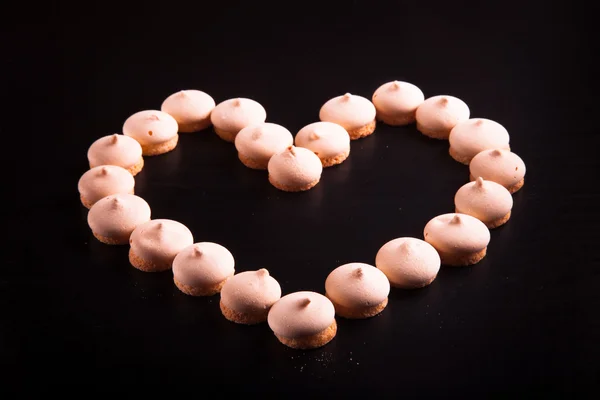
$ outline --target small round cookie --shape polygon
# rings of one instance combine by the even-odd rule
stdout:
[[[103,165],[92,168],[84,173],[80,178],[78,182],[78,189],[81,201],[84,206],[89,209],[99,200],[109,195],[121,193],[134,194],[135,179],[132,174],[122,167],[111,165]]]
[[[470,115],[470,110],[466,103],[455,97],[447,95],[438,95],[426,99],[417,109],[415,116],[418,130],[426,136],[436,139],[448,139],[451,130],[460,122],[468,120]]]
[[[293,137],[290,131],[284,127],[280,125],[272,123],[262,123],[244,127],[235,137],[235,145],[238,152],[238,157],[243,164],[249,168],[256,169],[266,170],[270,159],[274,154],[282,152],[288,147],[293,144]]]
[[[428,222],[424,229],[424,239],[436,249],[440,256],[442,265],[455,266],[466,266],[475,264],[485,257],[490,239],[490,232],[483,222],[469,215],[456,213],[448,213],[436,217]]]
[[[363,263],[347,263],[333,270],[328,276],[325,283],[326,295],[334,305],[335,311],[338,316],[350,319],[359,319],[372,317],[382,312],[387,305],[390,288],[390,283],[384,273],[380,270],[370,265]]]
[[[136,227],[149,221],[151,217],[151,211],[147,202],[143,199],[132,194],[114,194],[101,199],[92,206],[87,216],[88,224],[94,236],[101,242],[107,244],[120,245],[127,244],[133,231]]]
[[[328,167],[342,163],[349,156],[350,150],[350,137],[347,131],[340,125],[330,122],[316,122],[305,126],[295,136],[295,146],[306,148],[312,151],[318,156],[322,163],[323,167]]]
[[[317,155],[308,149],[300,147],[289,146],[286,150],[271,157],[268,164],[268,178],[271,184],[282,191],[295,192],[309,190],[319,182],[323,169],[321,161]]]
[[[510,193],[516,193],[524,184],[524,180],[526,169],[524,162],[518,155],[508,150],[496,149],[485,150],[477,154],[471,161],[469,165],[470,173],[470,179],[473,180],[477,177],[481,177],[485,180],[493,181],[502,185],[509,190]]]
[[[492,120],[481,118],[475,118],[460,122],[451,130],[449,137],[449,154],[458,162],[468,165],[473,157],[483,150],[492,149],[501,149],[510,150],[509,141],[510,139],[507,130],[500,124]]]
[[[131,235],[130,240],[129,260],[132,266],[142,271],[149,272],[159,272],[171,269],[173,261],[177,254],[187,247],[194,243],[191,231],[184,225],[174,220],[162,219],[156,219],[137,226]]]
[[[266,118],[266,111],[263,106],[254,100],[246,98],[236,98],[223,101],[214,108],[211,114],[211,121],[218,136],[224,140],[230,142],[234,142],[235,138],[239,131],[248,126],[265,122]]]
[[[211,125],[210,115],[215,106],[215,101],[211,96],[204,92],[197,90],[182,90],[167,97],[163,102],[161,106],[161,111],[168,113],[177,121],[179,132],[187,133],[196,132],[205,129]]]
[[[319,114],[320,121],[335,123],[341,125],[348,133],[351,139],[354,140],[370,135],[374,132],[376,125],[376,110],[374,105],[367,99],[361,96],[346,93],[342,96],[338,96],[327,101],[321,108]]]
[[[513,199],[511,194],[504,186],[492,181],[487,181],[480,177],[474,181],[467,183],[460,188],[455,195],[455,212],[470,215],[480,220],[490,229],[492,229],[502,225],[508,221],[511,215],[511,211],[513,204]]]
[[[102,165],[115,165],[126,169],[134,176],[141,171],[144,165],[144,161],[142,155],[142,146],[134,139],[125,135],[113,134],[97,139],[89,148],[87,154],[90,168]]]
[[[239,273],[233,276],[226,281],[221,290],[220,309],[227,320],[241,324],[252,325],[266,321],[271,306],[279,300],[281,296],[281,288],[278,282],[274,278],[270,276],[268,271],[264,268],[257,271],[248,271]]]
[[[373,93],[372,100],[377,112],[377,119],[391,126],[400,126],[410,124],[415,122],[415,116],[417,108],[424,102],[424,94],[418,87],[410,83],[401,81],[393,81],[382,85]]]
[[[162,111],[154,110],[144,110],[131,115],[125,122],[123,126],[123,134],[133,138],[141,144],[143,156],[153,156],[163,154],[172,150],[176,147],[178,140],[178,125],[176,120],[170,115]]]
[[[335,319],[335,311],[334,306],[328,298],[318,293],[309,291],[301,291],[286,295],[272,306],[268,316],[268,323],[270,328],[281,343],[289,347],[297,349],[312,349],[324,346],[334,338],[337,332],[337,325]]]
[[[435,248],[425,241],[416,238],[408,237],[400,237],[392,240],[386,243],[381,247],[376,256],[375,264],[387,277],[390,282],[391,286],[403,289],[415,289],[425,287],[432,283],[440,270],[441,260],[439,255]]]
[[[233,276],[235,264],[234,258],[230,251],[223,246],[216,243],[208,242],[199,242],[187,247],[177,254],[173,261],[172,269],[174,282],[177,288],[184,293],[193,296],[209,296],[220,292],[221,288],[229,277]]]

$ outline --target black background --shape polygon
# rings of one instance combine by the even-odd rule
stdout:
[[[353,396],[364,392],[392,397],[569,394],[583,393],[598,378],[600,261],[597,252],[600,193],[598,187],[600,138],[592,118],[598,111],[591,94],[593,31],[585,10],[572,4],[486,4],[347,1],[334,8],[325,2],[267,5],[251,2],[146,4],[128,12],[104,4],[24,10],[25,20],[5,22],[3,96],[13,105],[4,116],[4,197],[9,200],[0,283],[0,362],[3,391],[60,388],[65,391],[86,384],[88,395],[100,390],[181,391],[204,397],[209,391],[296,395]],[[174,287],[171,273],[147,274],[129,266],[126,247],[107,247],[92,238],[77,192],[77,181],[87,168],[86,150],[96,138],[120,131],[125,118],[139,110],[158,108],[165,97],[183,88],[207,91],[218,102],[234,97],[251,97],[267,109],[267,119],[293,131],[318,120],[319,107],[329,98],[348,92],[370,98],[377,86],[394,79],[415,83],[428,97],[439,94],[456,95],[469,105],[472,117],[490,118],[503,124],[511,135],[511,147],[527,164],[526,186],[514,196],[513,216],[507,225],[493,231],[487,258],[472,268],[443,268],[431,287],[416,291],[391,290],[389,306],[378,317],[361,321],[339,320],[338,336],[323,349],[297,352],[278,343],[266,324],[250,327],[234,325],[221,316],[217,298],[191,298]],[[178,147],[167,155],[146,158],[146,166],[136,178],[136,192],[151,204],[153,218],[171,218],[187,224],[197,241],[213,241],[227,246],[235,256],[237,272],[267,267],[286,293],[301,290],[324,291],[324,279],[333,268],[352,261],[372,263],[379,246],[398,236],[420,237],[429,218],[453,210],[453,193],[468,180],[468,168],[450,159],[447,142],[426,139],[412,126],[394,129],[379,123],[375,135],[353,142],[351,156],[340,166],[324,170],[321,183],[307,193],[288,194],[271,187],[264,172],[249,170],[238,161],[234,146],[219,139],[211,130],[181,135]]]

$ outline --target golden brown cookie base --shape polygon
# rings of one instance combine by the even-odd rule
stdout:
[[[80,199],[82,204],[88,209],[90,209],[92,207],[94,203],[90,201],[82,195],[80,193]]]
[[[327,344],[335,337],[337,330],[337,324],[335,319],[332,324],[324,330],[314,335],[305,336],[296,338],[288,338],[275,334],[278,340],[283,344],[291,348],[298,349],[313,349],[321,347]]]
[[[211,121],[209,117],[202,120],[189,123],[178,123],[178,128],[179,126],[178,132],[183,133],[190,133],[197,132],[203,130],[207,128],[211,125]]]
[[[96,203],[94,203],[90,201],[82,195],[80,195],[80,199],[82,204],[87,208],[89,209]],[[134,194],[134,189],[130,191],[129,194]]]
[[[468,166],[473,157],[471,157],[459,154],[452,147],[449,148],[449,153],[452,158],[457,161]]]
[[[450,132],[451,131],[440,131],[432,130],[427,128],[422,125],[417,121],[416,126],[418,131],[419,131],[426,136],[427,136],[434,139],[443,140],[447,140],[449,136]]]
[[[296,192],[305,191],[310,189],[314,187],[319,181],[319,179],[307,185],[299,187],[293,187],[285,185],[283,185],[277,182],[272,179],[271,175],[269,175],[268,179],[271,184],[278,189],[283,191],[290,192]]]
[[[259,170],[266,170],[268,165],[268,161],[265,163],[263,163],[251,158],[249,158],[238,152],[238,157],[243,164],[249,168]]]
[[[146,260],[144,260],[136,255],[130,247],[129,254],[129,260],[132,266],[139,270],[146,272],[160,272],[165,271],[171,269],[172,265],[172,261],[168,263],[160,264],[153,263]]]
[[[217,135],[222,139],[228,142],[234,143],[232,142],[234,142],[238,132],[236,132],[226,131],[216,127],[214,127],[214,130]]]
[[[505,186],[507,189],[511,194],[516,192],[522,188],[524,184],[524,178],[515,184],[511,186]],[[475,180],[475,177],[472,175],[469,176],[470,180],[473,181]]]
[[[390,286],[396,288],[407,290],[410,290],[423,288],[429,285],[434,281],[437,276],[437,275],[431,279],[427,281],[418,283],[417,284],[413,283],[414,284],[404,283],[398,283],[392,282],[390,279]]]
[[[383,114],[384,113],[377,112],[377,119],[383,122],[388,125],[393,126],[402,126],[410,124],[415,122],[415,118],[416,110],[409,114],[392,116]]]
[[[163,154],[172,151],[176,146],[178,142],[178,137],[177,133],[174,137],[165,142],[157,144],[149,145],[142,145],[142,156],[154,156]]]
[[[180,282],[174,278],[174,283],[179,290],[184,293],[188,295],[195,296],[211,296],[220,292],[224,284],[228,278],[216,284],[206,286],[202,287],[196,287],[184,284]]]
[[[489,229],[493,229],[498,227],[504,224],[509,220],[511,215],[511,211],[509,211],[506,215],[498,219],[491,221],[482,221],[488,228]],[[467,212],[462,211],[457,208],[455,208],[455,212],[469,215],[471,215]]]
[[[344,161],[346,160],[349,155],[349,151],[346,152],[333,157],[325,158],[321,158],[322,165],[324,168],[329,167],[340,164]]]
[[[441,265],[451,266],[455,266],[459,267],[472,265],[477,263],[485,257],[487,249],[487,247],[482,250],[478,252],[472,253],[453,254],[444,252],[438,250],[441,260]]]
[[[388,298],[379,304],[373,306],[354,308],[343,306],[333,301],[326,292],[326,296],[330,299],[334,306],[336,314],[341,317],[349,319],[360,319],[369,318],[374,316],[382,312],[388,303]]]
[[[100,242],[111,245],[125,245],[129,243],[129,236],[131,235],[127,235],[122,237],[108,237],[100,235],[95,232],[92,232],[93,234]]]
[[[258,312],[254,314],[245,313],[241,313],[233,310],[224,305],[222,301],[220,301],[220,308],[222,313],[227,320],[240,324],[251,325],[257,324],[266,321],[267,319],[269,309],[256,311]]]
[[[355,140],[371,135],[374,131],[376,127],[376,120],[373,120],[373,121],[366,125],[356,129],[352,130],[348,130],[348,133],[351,139],[351,140]]]
[[[142,157],[140,157],[140,160],[134,165],[128,168],[126,168],[128,172],[129,172],[134,176],[138,174],[143,168],[144,164],[144,161]]]

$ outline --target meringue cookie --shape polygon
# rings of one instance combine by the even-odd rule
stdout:
[[[475,264],[485,257],[490,238],[490,232],[483,222],[469,215],[457,213],[448,213],[436,217],[429,221],[425,227],[424,232],[425,241],[429,243],[438,251],[443,265],[456,266],[465,266]]]
[[[271,306],[281,298],[281,289],[279,284],[274,278],[270,276],[268,271],[264,268],[257,271],[248,271],[239,273],[228,279],[222,287],[221,294],[220,308],[224,316],[230,321],[242,324],[255,324],[266,321]]]
[[[144,163],[142,155],[142,146],[134,139],[125,135],[113,134],[97,139],[89,148],[87,154],[90,168],[102,165],[115,165],[126,169],[134,176],[142,170]]]
[[[235,263],[234,258],[230,251],[223,246],[216,243],[208,242],[199,242],[185,248],[174,258],[172,267],[174,283],[183,293],[194,296],[209,296],[220,292],[221,288],[229,277],[233,276]]]
[[[413,289],[425,287],[431,283],[436,277],[440,269],[441,261],[440,256],[433,246],[422,240],[410,237],[400,237],[387,242],[380,248],[376,256],[375,264],[388,278],[392,286],[404,289]]]
[[[352,140],[358,139],[369,135],[374,132],[376,125],[375,116],[376,118],[376,110],[374,105],[367,99],[361,96],[346,93],[342,96],[338,96],[327,101],[320,109],[319,117],[321,121],[335,123],[341,125],[348,133]]]
[[[178,125],[176,120],[170,115],[162,111],[154,110],[144,110],[131,115],[125,122],[123,126],[123,134],[133,138],[140,143],[142,150],[144,156],[154,156],[169,152],[176,147],[178,140]]]
[[[211,114],[211,121],[214,126],[215,133],[224,140],[230,142],[234,142],[236,135],[246,126],[263,123],[266,119],[266,112],[263,106],[254,100],[246,98],[236,98],[223,101],[214,108]]]
[[[295,135],[295,146],[306,148],[312,151],[318,156],[324,168],[342,163],[348,156],[350,152],[350,137],[347,131],[340,125],[330,122],[316,122],[305,126]]]
[[[290,131],[282,126],[274,123],[262,123],[245,127],[235,136],[235,145],[238,152],[238,157],[243,164],[250,168],[257,169],[267,169],[268,163],[270,159],[274,154],[282,152],[288,147],[292,145],[294,140]]]
[[[457,191],[454,201],[455,201],[456,213],[461,213],[473,216],[483,222],[490,229],[495,228],[502,225],[508,221],[510,217],[513,204],[513,199],[510,193],[504,186],[492,181],[487,181],[480,177],[476,181],[465,184]]]
[[[458,123],[469,119],[470,111],[466,103],[455,97],[447,95],[439,95],[428,98],[418,107],[415,115],[417,124],[417,129],[426,136],[437,139],[448,139],[450,132]]]
[[[468,165],[473,157],[481,151],[489,149],[501,149],[510,150],[509,141],[510,139],[507,130],[500,124],[492,120],[481,118],[475,118],[460,122],[451,130],[449,137],[449,142],[450,146],[449,153],[455,160],[464,164]]]
[[[130,238],[131,234],[137,226],[150,221],[151,211],[147,202],[141,198],[132,194],[114,194],[101,199],[92,206],[88,214],[88,223],[94,236],[100,241],[107,244],[127,244]]]
[[[335,337],[337,330],[334,305],[328,298],[318,293],[307,291],[301,291],[286,295],[273,305],[268,315],[268,324],[280,342],[289,347],[299,349],[309,349],[321,347],[328,343]]]
[[[310,150],[300,147],[289,146],[286,150],[271,157],[268,164],[269,180],[272,185],[281,190],[291,192],[303,191],[311,189],[319,182],[323,168],[320,160],[317,155]]]
[[[377,119],[389,125],[396,126],[406,125],[414,122],[417,108],[424,102],[424,93],[416,86],[408,82],[394,81],[381,85],[373,94],[372,100],[377,112]]]
[[[497,149],[485,150],[477,154],[471,161],[469,165],[470,173],[470,179],[473,180],[477,177],[481,177],[485,180],[493,181],[502,185],[508,189],[510,193],[514,193],[520,189],[524,184],[524,177],[526,172],[526,168],[524,162],[518,155],[507,150]]]
[[[197,90],[182,90],[167,97],[163,102],[161,106],[161,111],[168,113],[177,121],[179,132],[186,132],[186,133],[199,131],[205,129],[211,125],[210,115],[215,106],[215,101],[211,96],[204,92]]]
[[[92,168],[84,173],[80,178],[78,182],[78,190],[80,194],[80,198],[83,205],[89,209],[98,201],[104,197],[114,194],[123,193],[130,194],[134,193],[135,180],[132,174],[122,167],[111,165],[103,165]]]
[[[325,283],[326,295],[333,303],[337,315],[347,318],[356,319],[371,317],[380,313],[386,306],[388,302],[388,295],[390,291],[390,284],[385,274],[378,269],[370,265],[363,263],[348,263],[333,270],[328,276]]]
[[[129,242],[131,247],[129,253],[129,258],[131,265],[140,270],[147,272],[156,272],[168,270],[172,267],[173,261],[177,254],[187,247],[194,243],[192,234],[186,226],[176,221],[165,219],[152,220],[140,225],[132,232]]]

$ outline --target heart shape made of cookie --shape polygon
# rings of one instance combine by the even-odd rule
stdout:
[[[279,341],[292,348],[316,348],[324,345],[335,337],[337,330],[335,316],[346,318],[367,318],[380,314],[386,307],[391,288],[412,289],[425,287],[435,279],[441,266],[465,266],[475,264],[485,257],[491,230],[509,221],[513,204],[511,195],[524,184],[525,164],[510,148],[508,131],[497,122],[482,118],[470,118],[470,109],[461,99],[447,95],[426,98],[418,87],[407,82],[392,81],[381,85],[369,99],[348,93],[329,99],[321,108],[318,121],[309,122],[294,135],[284,126],[267,121],[267,113],[259,102],[246,98],[235,98],[216,103],[209,94],[196,90],[179,91],[165,99],[160,110],[144,110],[131,115],[122,126],[123,134],[108,135],[95,141],[88,150],[90,169],[80,177],[79,190],[82,204],[89,209],[87,220],[93,234],[102,243],[129,245],[129,263],[139,270],[149,272],[172,271],[174,284],[181,292],[194,296],[210,296],[220,293],[220,308],[225,318],[236,323],[253,324],[267,321]],[[264,171],[271,185],[283,192],[307,192],[319,184],[324,169],[332,168],[332,176],[341,171],[351,154],[352,143],[375,133],[378,122],[391,126],[415,125],[424,136],[449,141],[449,154],[458,162],[469,165],[471,181],[457,189],[454,212],[439,215],[428,222],[423,231],[423,238],[399,237],[384,243],[374,257],[374,265],[356,262],[343,264],[330,271],[325,283],[325,293],[302,291],[282,295],[282,287],[267,269],[237,272],[234,256],[226,247],[215,242],[196,242],[190,229],[180,222],[164,218],[152,219],[149,203],[134,193],[136,175],[144,169],[145,158],[172,152],[179,144],[181,136],[212,128],[218,137],[234,145],[239,161],[251,170]]]

